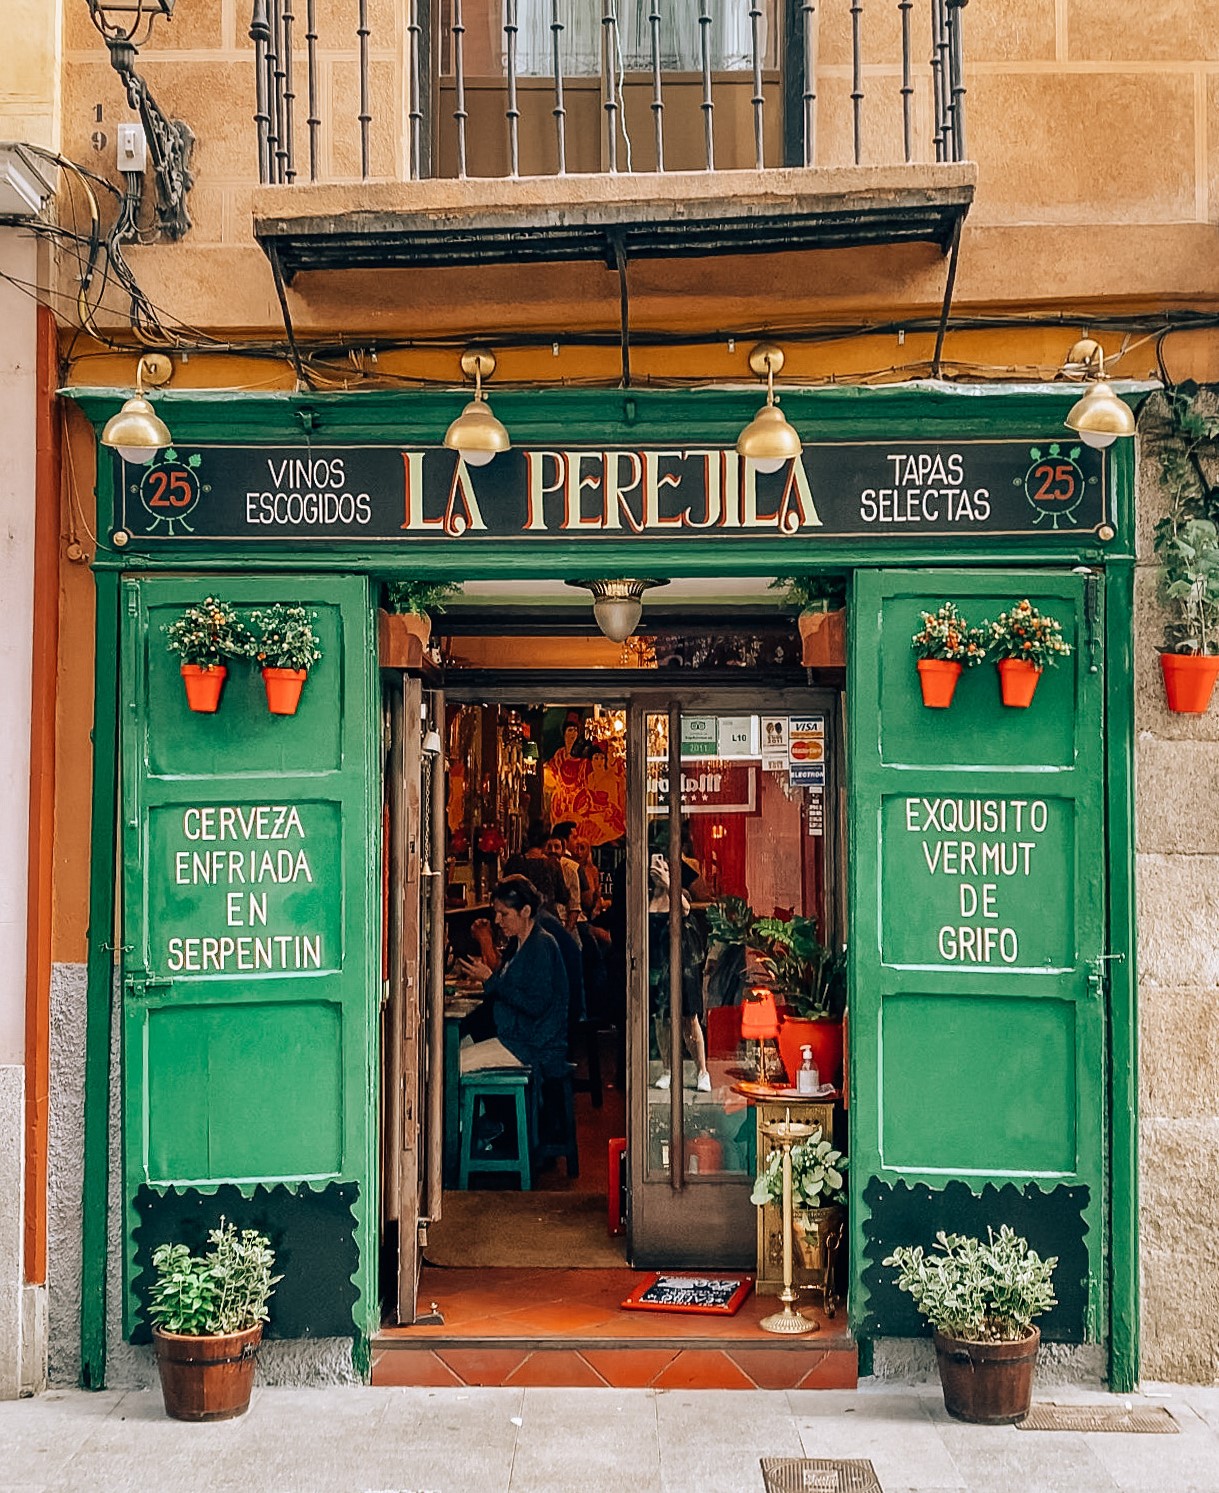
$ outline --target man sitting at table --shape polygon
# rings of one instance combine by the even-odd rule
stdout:
[[[563,959],[555,939],[535,921],[542,901],[538,890],[526,876],[512,875],[500,882],[491,893],[494,922],[508,940],[499,969],[493,970],[479,958],[461,961],[462,973],[482,982],[496,1033],[462,1046],[459,1066],[463,1073],[489,1068],[530,1066],[541,1080],[562,1077],[566,1072],[568,1033],[568,981]]]

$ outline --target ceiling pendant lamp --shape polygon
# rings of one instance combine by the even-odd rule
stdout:
[[[1086,392],[1072,407],[1065,418],[1066,426],[1077,433],[1086,445],[1099,449],[1107,447],[1120,437],[1129,437],[1135,434],[1135,419],[1132,411],[1116,394],[1104,377],[1104,354],[1100,344],[1092,339],[1081,339],[1075,343],[1069,352],[1062,372],[1068,377],[1092,379]]]
[[[101,444],[118,451],[123,460],[132,465],[149,465],[159,451],[171,445],[173,440],[170,432],[144,395],[144,383],[157,387],[167,383],[172,374],[172,362],[164,354],[144,354],[137,363],[136,395],[124,403],[120,410],[107,421],[100,436]]]
[[[594,598],[593,605],[594,616],[600,630],[611,641],[621,643],[632,635],[639,623],[642,613],[642,597],[647,590],[669,584],[668,580],[654,579],[569,580],[566,584],[589,590]]]
[[[482,381],[494,372],[496,365],[495,353],[484,347],[470,347],[461,356],[461,367],[464,374],[475,379],[474,397],[447,429],[443,442],[445,447],[455,450],[469,465],[480,466],[489,463],[495,455],[510,448],[510,438],[504,425],[495,417],[482,391]]]
[[[774,391],[774,377],[784,367],[785,353],[775,344],[763,342],[754,347],[749,355],[749,366],[756,375],[767,379],[767,401],[739,436],[735,447],[739,455],[753,464],[757,471],[764,473],[777,472],[786,462],[801,455],[802,442],[799,434],[784,417],[778,405]]]

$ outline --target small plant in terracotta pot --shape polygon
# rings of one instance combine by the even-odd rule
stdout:
[[[912,637],[924,707],[946,709],[951,703],[957,683],[963,670],[981,663],[987,654],[987,642],[980,629],[971,627],[954,602],[946,601],[935,613],[921,612],[922,626]]]
[[[389,581],[385,589],[385,606],[379,615],[380,662],[384,667],[417,668],[422,664],[424,652],[431,638],[432,616],[443,612],[447,603],[462,593],[458,583],[412,580]]]
[[[785,1006],[778,1042],[780,1056],[789,1080],[794,1084],[802,1047],[812,1047],[814,1062],[822,1080],[836,1086],[841,1080],[843,1061],[842,1021],[846,996],[846,951],[823,946],[818,939],[815,919],[799,916],[757,918],[747,934],[749,948],[759,951],[758,965],[767,985]]]
[[[822,573],[777,577],[771,584],[771,588],[780,590],[787,605],[798,610],[797,623],[802,642],[802,661],[806,667],[845,667],[846,579],[839,575]]]
[[[221,1217],[220,1225],[208,1233],[209,1249],[197,1256],[183,1243],[162,1244],[153,1253],[154,1278],[148,1309],[167,1414],[172,1418],[193,1421],[221,1420],[244,1414],[249,1405],[256,1358],[274,1286],[282,1277],[272,1275],[274,1256],[267,1237],[251,1229],[241,1231]]]
[[[1041,1335],[1032,1320],[1057,1304],[1051,1284],[1058,1258],[1041,1259],[1008,1225],[1002,1225],[997,1233],[989,1228],[987,1240],[939,1231],[934,1252],[926,1254],[921,1246],[896,1248],[882,1263],[897,1267],[897,1286],[911,1296],[917,1309],[933,1327],[946,1411],[957,1419],[984,1424],[1009,1424],[1024,1419],[1030,1409],[1033,1373]]]
[[[165,627],[168,650],[180,656],[180,671],[184,681],[189,709],[201,713],[213,713],[217,710],[229,660],[249,657],[253,643],[252,635],[231,604],[218,598],[209,596],[185,609],[179,617]]]
[[[1159,657],[1169,708],[1178,713],[1201,714],[1209,707],[1219,670],[1219,531],[1210,519],[1168,517],[1156,527],[1155,546],[1160,563],[1158,579],[1161,600],[1168,612],[1164,647]]]
[[[1042,671],[1073,651],[1063,636],[1061,623],[1054,618],[1043,614],[1025,598],[993,620],[982,625],[988,637],[990,652],[995,657],[1000,679],[1001,697],[1004,705],[1026,707],[1030,704]]]
[[[296,713],[303,687],[309,671],[322,657],[313,623],[317,620],[317,613],[302,607],[278,604],[252,612],[251,619],[256,635],[253,655],[261,665],[269,710],[272,714],[291,715]]]

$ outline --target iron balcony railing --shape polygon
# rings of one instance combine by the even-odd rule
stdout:
[[[888,165],[959,162],[966,159],[962,15],[967,0],[404,0],[400,6],[377,6],[392,34],[375,35],[368,0],[252,0],[258,174],[263,184],[376,179],[674,171],[861,164]]]

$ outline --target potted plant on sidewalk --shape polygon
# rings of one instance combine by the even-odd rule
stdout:
[[[378,615],[380,664],[385,668],[420,668],[431,636],[433,615],[444,612],[446,603],[462,593],[458,583],[412,580],[389,581],[385,590],[385,607]]]
[[[935,613],[921,612],[922,628],[912,636],[912,647],[917,659],[917,667],[924,706],[930,708],[947,708],[951,703],[957,683],[964,668],[974,667],[986,657],[987,645],[980,629],[971,627],[952,601],[946,601]]]
[[[822,1080],[836,1086],[841,1082],[843,1061],[842,1023],[846,990],[846,950],[835,951],[819,943],[815,919],[796,915],[786,918],[756,918],[748,934],[749,945],[760,952],[759,962],[766,982],[785,1007],[778,1040],[780,1056],[790,1081],[794,1083],[802,1046],[812,1047],[814,1061]]]
[[[842,576],[820,573],[780,577],[771,582],[771,588],[782,590],[784,603],[798,609],[797,624],[802,641],[803,663],[806,667],[845,667],[846,581]]]
[[[201,713],[213,713],[217,710],[223,685],[227,675],[227,660],[249,657],[253,641],[249,630],[239,617],[231,603],[209,595],[201,602],[187,607],[179,617],[165,627],[168,651],[180,655],[180,671],[184,682],[189,709]]]
[[[322,657],[313,623],[317,620],[317,614],[303,607],[278,604],[252,612],[251,620],[256,632],[253,654],[261,664],[269,711],[278,715],[292,715],[296,713],[304,684],[309,671]]]
[[[826,1315],[834,1316],[835,1270],[845,1235],[846,1209],[846,1157],[817,1129],[808,1139],[791,1147],[794,1240],[803,1265],[812,1277],[811,1286],[821,1292]],[[783,1207],[782,1150],[775,1147],[754,1184],[750,1202],[759,1207],[771,1204]]]
[[[273,1276],[274,1256],[266,1237],[253,1229],[239,1230],[224,1219],[208,1233],[209,1250],[195,1256],[184,1243],[162,1244],[153,1253],[154,1278],[148,1308],[166,1411],[171,1418],[192,1421],[220,1420],[242,1415],[248,1408],[263,1324],[268,1318],[267,1303],[280,1276]]]
[[[1015,604],[993,621],[983,624],[983,630],[988,635],[990,651],[996,658],[1000,681],[1001,697],[1004,705],[1025,708],[1030,705],[1042,671],[1071,653],[1071,646],[1062,635],[1062,625],[1054,618],[1043,614],[1026,598]]]
[[[1058,1258],[1041,1259],[1008,1225],[1002,1225],[997,1233],[988,1228],[988,1240],[938,1232],[935,1252],[926,1255],[921,1246],[896,1248],[882,1263],[898,1267],[897,1286],[911,1296],[917,1309],[932,1325],[946,1411],[955,1418],[979,1424],[1008,1424],[1023,1420],[1029,1411],[1040,1332],[1032,1320],[1056,1305],[1051,1282]]]
[[[1169,613],[1160,660],[1169,709],[1177,713],[1201,714],[1209,707],[1219,670],[1219,533],[1211,519],[1179,517],[1175,514],[1160,521],[1155,532],[1155,547],[1159,562],[1158,578],[1160,597]]]

